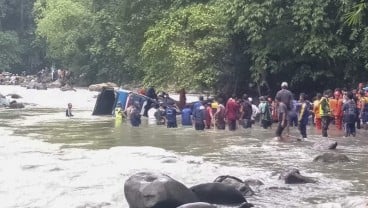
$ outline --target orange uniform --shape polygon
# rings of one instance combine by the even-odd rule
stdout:
[[[337,129],[342,130],[342,112],[343,100],[341,99],[341,95],[339,91],[335,91],[334,94],[334,98],[332,99],[330,99],[330,106],[332,113],[331,111],[333,118],[334,116],[335,121],[335,125]]]
[[[315,124],[317,129],[320,130],[321,130],[322,126],[321,128],[321,117],[319,111],[319,105],[320,101],[318,99],[314,101],[313,104],[313,111],[315,118]]]

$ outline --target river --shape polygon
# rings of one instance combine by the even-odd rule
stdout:
[[[313,158],[322,152],[311,149],[313,142],[322,139],[319,133],[313,127],[308,128],[308,142],[279,142],[272,140],[275,128],[270,130],[264,130],[257,126],[250,130],[239,129],[235,132],[210,130],[202,132],[195,131],[191,128],[168,129],[162,126],[148,126],[145,119],[140,127],[132,128],[127,122],[116,127],[112,116],[91,116],[97,93],[78,88],[76,92],[62,92],[56,88],[43,91],[29,90],[16,86],[0,86],[0,94],[16,93],[24,97],[19,101],[32,104],[23,109],[0,109],[0,190],[1,208],[85,208],[90,207],[127,208],[123,186],[126,179],[132,174],[142,171],[157,171],[165,173],[188,186],[206,182],[211,182],[219,175],[230,175],[245,179],[260,179],[265,185],[255,188],[255,195],[246,199],[257,207],[301,207],[316,208],[367,207],[368,177],[368,131],[360,130],[356,138],[343,138],[342,133],[331,128],[330,135],[339,142],[337,151],[345,154],[353,161],[349,163],[328,164],[314,163]],[[303,175],[318,178],[317,184],[288,185],[279,180],[277,172],[290,167],[299,168]],[[72,102],[75,116],[71,118],[65,118],[65,109],[68,102]],[[298,131],[291,128],[291,134],[297,137]],[[269,187],[284,187],[292,190],[274,189]]]

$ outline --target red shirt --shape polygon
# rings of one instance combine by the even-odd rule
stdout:
[[[229,120],[235,120],[237,119],[237,115],[239,108],[239,106],[234,99],[231,98],[227,101],[226,106],[226,119]]]

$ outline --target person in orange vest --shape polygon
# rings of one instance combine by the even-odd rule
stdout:
[[[342,130],[342,118],[343,114],[342,110],[343,104],[343,100],[340,91],[336,90],[335,90],[334,94],[334,98],[335,102],[333,106],[331,106],[333,114],[335,121],[335,125],[338,130]]]
[[[322,97],[321,93],[317,93],[316,98],[316,99],[313,103],[314,122],[317,129],[320,130],[322,129],[321,121],[321,117],[319,111],[319,104]]]

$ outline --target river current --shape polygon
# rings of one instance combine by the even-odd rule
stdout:
[[[331,127],[330,131],[331,139],[337,140],[339,144],[336,151],[346,154],[352,161],[348,163],[325,164],[313,162],[313,158],[323,152],[312,149],[313,143],[321,139],[320,133],[312,127],[308,127],[308,142],[279,142],[272,140],[275,128],[268,130],[261,129],[258,125],[250,130],[239,129],[234,132],[213,130],[198,132],[190,128],[168,129],[162,126],[149,126],[144,118],[141,127],[133,128],[127,122],[116,127],[113,116],[91,116],[97,93],[78,88],[76,92],[62,92],[56,88],[43,91],[25,89],[18,86],[0,86],[0,93],[4,95],[14,93],[21,95],[20,102],[30,103],[23,109],[0,109],[0,191],[1,207],[8,208],[87,208],[91,207],[128,208],[124,195],[124,182],[132,174],[143,171],[156,171],[165,173],[189,187],[201,183],[211,182],[220,175],[231,175],[243,179],[257,179],[263,182],[263,186],[254,187],[255,195],[247,198],[248,202],[252,203],[257,207],[303,207],[314,208],[367,207],[368,187],[368,131],[360,130],[356,138],[343,138],[343,134]],[[316,178],[319,182],[315,184],[289,185],[279,180],[277,172],[291,167],[298,168],[303,175]],[[65,118],[65,110],[68,102],[73,103],[74,118]],[[298,129],[291,129],[291,135],[298,136]],[[270,187],[282,187],[277,189]]]

